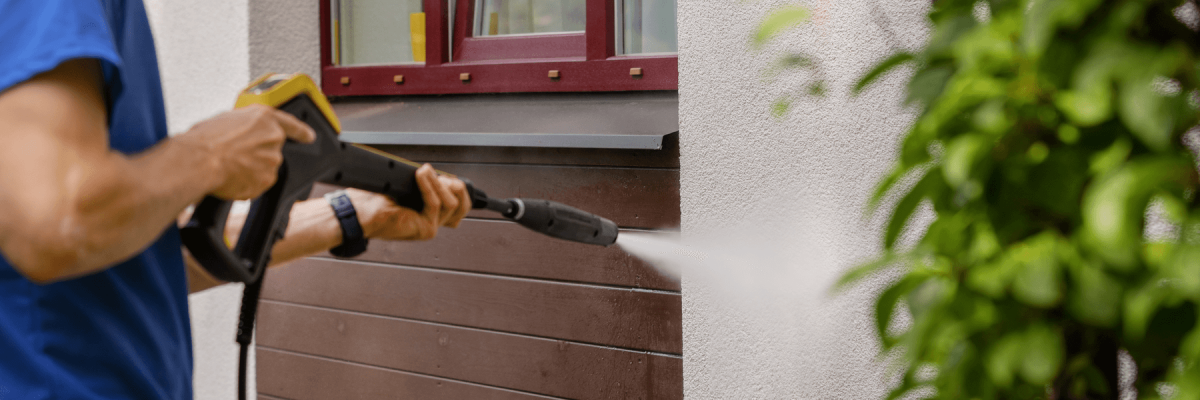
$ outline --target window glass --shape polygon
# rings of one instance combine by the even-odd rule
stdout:
[[[616,31],[618,54],[665,53],[677,52],[676,12],[676,0],[616,0],[618,27]]]
[[[475,37],[504,35],[530,34],[584,31],[586,24],[586,0],[476,0],[476,18]]]
[[[425,62],[425,19],[421,0],[337,0],[334,5],[337,12],[334,32],[337,36],[338,49],[335,58],[342,65],[390,64],[420,62]]]

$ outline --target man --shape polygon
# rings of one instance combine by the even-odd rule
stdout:
[[[285,139],[310,142],[314,132],[290,115],[262,106],[229,111],[194,126],[187,132],[167,139],[159,75],[149,28],[141,0],[0,0],[0,271],[0,399],[191,399],[192,360],[187,293],[220,284],[192,263],[186,267],[175,220],[184,209],[208,194],[227,199],[253,198],[273,184]],[[383,197],[360,191],[348,191],[365,236],[386,239],[430,239],[439,226],[455,226],[470,208],[463,182],[439,176],[426,164],[416,176],[428,207],[420,213],[399,208]],[[282,262],[339,246],[348,232],[324,198],[296,204],[286,237],[274,247],[273,259]]]

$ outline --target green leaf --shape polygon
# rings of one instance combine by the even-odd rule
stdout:
[[[1070,298],[1069,307],[1073,314],[1083,322],[1092,325],[1105,328],[1115,326],[1118,320],[1121,309],[1122,285],[1100,267],[1086,264],[1080,264],[1068,269],[1072,274],[1074,280],[1073,291]]]
[[[835,285],[832,286],[832,291],[837,292],[841,291],[857,283],[863,279],[881,270],[897,267],[906,267],[913,257],[911,253],[904,253],[886,252],[884,255],[870,262],[857,266],[843,274]]]
[[[1106,149],[1095,154],[1090,161],[1089,172],[1094,175],[1101,176],[1106,175],[1115,170],[1123,164],[1129,156],[1132,150],[1132,146],[1131,141],[1122,136]]]
[[[911,53],[905,52],[899,52],[889,57],[878,64],[870,71],[859,80],[852,90],[852,94],[858,94],[866,87],[895,67],[915,60],[915,56]]]
[[[1191,172],[1191,165],[1187,160],[1175,158],[1148,158],[1129,162],[1123,167],[1093,184],[1084,195],[1082,212],[1083,216],[1082,236],[1086,244],[1112,267],[1122,271],[1129,271],[1137,265],[1143,232],[1144,212],[1152,195],[1167,185],[1185,180]]]
[[[793,5],[783,7],[772,12],[758,27],[753,37],[752,45],[757,48],[760,47],[784,31],[797,26],[805,22],[809,19],[811,13],[807,8]]]
[[[1061,268],[1057,260],[1056,243],[1057,239],[1054,234],[1047,232],[1038,235],[1024,243],[1016,245],[1009,253],[1011,262],[1021,266],[1017,268],[1013,283],[1013,293],[1015,298],[1024,303],[1037,307],[1050,307],[1056,305],[1062,296],[1062,287]]]
[[[953,74],[954,70],[948,67],[942,66],[937,66],[924,69],[917,72],[908,85],[908,95],[906,100],[906,104],[914,104],[924,107],[929,105],[940,96],[950,78]]]
[[[1031,384],[1040,385],[1049,384],[1057,374],[1065,356],[1065,351],[1062,338],[1057,330],[1045,324],[1038,323],[1032,326],[1024,333],[1023,344],[1024,352],[1022,356],[1020,373],[1022,378]]]
[[[1128,56],[1127,48],[1123,44],[1110,41],[1102,41],[1095,45],[1089,55],[1076,66],[1071,89],[1060,92],[1055,99],[1055,105],[1076,125],[1083,127],[1094,126],[1112,117],[1113,79],[1114,70],[1119,66],[1119,61]]]
[[[896,342],[895,338],[891,337],[888,332],[891,320],[899,300],[909,293],[916,285],[920,283],[916,278],[910,276],[905,278],[889,287],[877,297],[875,308],[875,325],[884,350],[886,350],[894,346]]]
[[[1119,86],[1120,92],[1118,113],[1122,120],[1141,142],[1148,147],[1157,151],[1166,151],[1173,141],[1174,119],[1168,106],[1168,99],[1155,91],[1152,77],[1148,76],[1122,78]]]
[[[884,244],[885,249],[892,249],[896,241],[907,224],[912,214],[935,184],[938,176],[935,169],[927,173],[899,202],[895,207],[886,229]]]
[[[1200,326],[1192,329],[1182,341],[1180,352],[1184,355],[1193,359],[1200,359]]]
[[[1019,367],[1023,352],[1024,340],[1022,333],[1009,333],[995,342],[988,351],[985,361],[985,368],[991,381],[998,386],[1005,388],[1011,387],[1015,373]]]
[[[1170,279],[1172,285],[1176,286],[1179,291],[1190,294],[1195,297],[1200,297],[1200,244],[1194,243],[1186,243],[1177,247],[1175,253],[1162,272]],[[1194,224],[1188,224],[1194,226]]]
[[[972,120],[972,125],[981,131],[991,134],[1002,134],[1013,126],[1013,122],[1006,114],[1004,99],[996,99],[987,102],[980,106],[973,115]]]
[[[1101,0],[1075,0],[1071,1],[1033,1],[1031,9],[1026,14],[1024,30],[1021,38],[1024,51],[1029,55],[1035,58],[1040,58],[1054,36],[1056,29],[1060,26],[1071,28],[1077,28],[1090,11],[1100,4]]]
[[[977,26],[978,23],[970,13],[959,15],[952,15],[938,21],[928,43],[926,50],[926,54],[939,55],[949,52],[953,47],[956,41],[966,33]]]
[[[1003,258],[994,262],[974,266],[967,271],[966,282],[969,287],[992,298],[998,299],[1003,297],[1011,284],[1019,266],[1014,262],[1007,258]]]
[[[980,134],[964,134],[954,139],[947,144],[942,169],[943,177],[950,186],[956,188],[967,182],[975,166],[987,157],[994,141],[990,138]]]
[[[951,295],[954,289],[954,285],[941,279],[921,277],[916,287],[908,293],[908,305],[914,319],[920,319],[943,303]]]
[[[882,179],[875,189],[871,197],[868,202],[868,214],[873,213],[877,208],[883,199],[891,190],[911,169],[897,164],[888,175]]]
[[[1157,278],[1140,285],[1127,293],[1123,300],[1123,330],[1126,337],[1132,340],[1139,341],[1145,336],[1146,330],[1154,314],[1163,300],[1165,293],[1156,283]]]
[[[1001,251],[1001,245],[992,225],[986,219],[973,224],[973,230],[968,255],[968,259],[971,264],[979,264],[989,260]]]
[[[1080,133],[1079,129],[1069,124],[1060,125],[1057,131],[1057,135],[1060,140],[1067,144],[1073,144],[1079,141]]]
[[[1086,91],[1064,91],[1059,93],[1055,100],[1055,104],[1072,122],[1081,126],[1091,126],[1096,125],[1110,118],[1112,114],[1112,108],[1111,104],[1112,90],[1106,86],[1098,86]]]

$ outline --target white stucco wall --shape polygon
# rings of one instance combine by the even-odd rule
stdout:
[[[320,34],[319,1],[269,0],[250,0],[249,17],[251,22],[249,32],[249,55],[250,75],[256,77],[267,72],[282,73],[303,72],[320,84]]]
[[[782,266],[793,290],[757,295],[752,305],[730,300],[712,280],[683,278],[685,395],[690,399],[781,398],[844,399],[878,398],[886,392],[885,366],[878,360],[869,293],[884,283],[881,278],[854,292],[823,301],[822,285],[838,273],[872,256],[880,247],[882,218],[864,218],[864,206],[877,180],[892,164],[898,139],[914,117],[900,106],[907,71],[892,75],[859,97],[849,96],[849,87],[892,47],[918,48],[928,33],[923,16],[929,6],[929,0],[876,1],[737,1],[679,0],[678,13],[680,55],[681,193],[682,227],[685,237],[700,237],[718,230],[738,233],[735,241],[763,243],[782,258]],[[781,119],[771,118],[770,106],[778,96],[799,91],[811,73],[788,73],[775,82],[763,77],[771,62],[785,50],[806,52],[820,61],[830,90],[823,99],[799,99],[791,112]],[[784,36],[779,42],[758,53],[749,49],[749,39],[756,25],[774,8],[799,2],[814,10],[813,22]],[[888,24],[891,35],[879,26]]]
[[[145,0],[155,38],[165,97],[169,129],[174,134],[185,132],[193,124],[231,108],[237,93],[250,80],[248,41],[248,0],[207,0],[200,2],[180,0]],[[226,285],[189,297],[195,358],[194,386],[196,400],[227,400],[236,398],[237,348],[234,339],[242,285]]]

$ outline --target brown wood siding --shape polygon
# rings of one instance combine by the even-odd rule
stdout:
[[[313,355],[356,363],[572,399],[647,399],[655,392],[654,382],[670,379],[670,375],[679,370],[680,357],[617,349],[521,335],[508,335],[477,329],[351,313],[271,302],[264,302],[260,310],[262,323],[257,340],[260,347]]]
[[[289,379],[260,380],[259,392],[277,393],[282,398],[299,400],[360,399],[410,399],[447,400],[473,399],[484,400],[521,400],[554,399],[550,397],[452,380],[426,375],[348,362],[322,357],[300,354],[260,347],[257,352],[257,364],[260,369],[266,369]]]
[[[679,327],[682,297],[677,293],[641,291],[619,288],[496,276],[328,259],[308,259],[272,273],[261,296],[265,299],[442,323],[649,351],[681,353],[681,331]],[[554,318],[550,316],[573,316],[573,318]]]
[[[550,239],[484,213],[473,213],[458,229],[442,229],[436,239],[425,242],[372,242],[367,252],[353,260],[342,260],[323,254],[268,272],[257,331],[258,387],[261,399],[628,399],[682,399],[682,341],[680,284],[658,275],[651,267],[619,250]],[[419,161],[432,161],[439,169],[469,178],[494,197],[533,197],[558,201],[607,217],[626,229],[672,235],[679,223],[678,160],[677,135],[668,135],[662,151],[388,146],[384,150]],[[313,194],[325,193],[334,187],[318,185]]]
[[[661,276],[652,267],[615,246],[605,248],[553,239],[531,231],[514,223],[503,221],[467,219],[456,229],[442,229],[438,237],[428,242],[374,241],[369,244],[368,251],[355,259],[362,261],[452,269],[456,270],[575,282],[583,282],[639,288],[679,291],[679,283]]]

